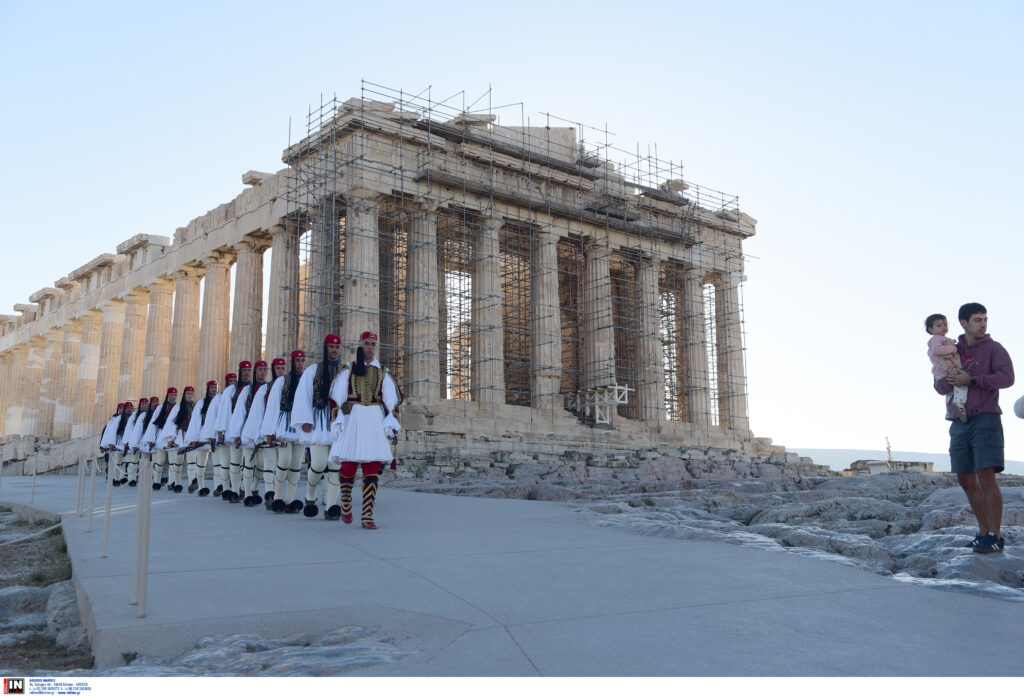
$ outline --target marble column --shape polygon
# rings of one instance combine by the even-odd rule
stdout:
[[[504,224],[502,219],[497,217],[484,217],[481,221],[474,252],[474,270],[472,282],[471,333],[471,398],[484,409],[505,403],[504,361],[499,233]]]
[[[39,409],[35,429],[35,435],[41,440],[50,440],[53,436],[54,417],[56,404],[59,394],[60,364],[63,345],[64,332],[62,328],[54,327],[45,333],[45,344],[40,385]]]
[[[57,392],[54,414],[53,437],[57,442],[71,439],[77,404],[75,400],[76,375],[80,359],[82,332],[82,322],[76,319],[71,319],[63,326],[64,336],[59,369]]]
[[[539,231],[534,234],[531,275],[531,319],[532,349],[531,404],[534,409],[561,410],[563,405],[560,389],[562,373],[562,343],[559,298],[557,252],[558,236],[548,231]]]
[[[360,334],[368,330],[379,334],[379,267],[378,216],[379,196],[368,192],[353,192],[346,195],[344,273],[344,288],[342,298],[342,320],[343,360],[351,359],[354,355]]]
[[[267,247],[261,240],[245,239],[234,246],[237,255],[235,271],[235,279],[229,361],[230,365],[236,365],[243,360],[254,362],[262,358],[262,318],[263,254]]]
[[[125,319],[126,303],[121,299],[112,299],[102,306],[102,322],[99,359],[93,409],[92,432],[100,432],[116,409],[119,381]]]
[[[28,351],[26,361],[26,376],[24,390],[22,425],[21,434],[36,436],[40,413],[40,391],[43,374],[44,354],[47,340],[37,336],[27,341]]]
[[[584,246],[583,310],[583,356],[584,388],[591,388],[616,384],[614,331],[610,271],[610,250],[604,241],[589,240]]]
[[[730,275],[722,278],[716,283],[716,316],[718,355],[718,384],[720,424],[746,436],[749,430],[743,348],[741,311],[739,299],[739,283],[735,276]]]
[[[0,415],[5,418],[4,435],[24,434],[22,427],[22,417],[26,392],[25,385],[27,381],[27,361],[28,347],[24,344],[20,344],[13,347],[9,353],[10,365],[8,371],[9,376],[6,413]]]
[[[419,408],[428,409],[442,399],[439,364],[439,290],[436,216],[437,204],[432,201],[420,201],[409,224],[407,288],[408,308],[406,333],[409,349],[406,362],[407,368],[407,382],[405,390],[411,404]]]
[[[709,424],[710,406],[710,376],[708,359],[703,289],[704,271],[698,268],[686,268],[683,273],[683,307],[685,326],[685,338],[686,353],[685,357],[687,390],[686,394],[689,422],[698,428],[706,429]]]
[[[640,418],[646,423],[649,430],[657,430],[665,418],[664,375],[664,356],[660,336],[660,320],[661,312],[659,286],[660,256],[642,257],[638,263],[639,297],[639,334],[638,341],[640,366],[639,382],[636,386],[635,396],[638,401]]]
[[[200,281],[203,274],[201,269],[187,266],[178,270],[175,274],[175,288],[173,316],[170,343],[174,350],[170,355],[168,385],[195,386],[197,394],[201,393],[198,372],[198,360],[200,337],[199,325],[200,307]],[[211,375],[202,379],[203,385],[208,380],[213,378],[221,380],[222,376]]]
[[[117,396],[118,401],[137,401],[141,394],[147,319],[148,292],[141,288],[137,288],[125,295],[125,318]],[[168,385],[164,385],[159,394]]]
[[[199,380],[206,381],[212,379],[218,380],[223,388],[223,379],[228,370],[230,291],[230,255],[218,252],[204,258],[205,278],[199,348],[198,368]]]
[[[84,313],[80,319],[82,325],[79,360],[75,368],[76,373],[74,402],[75,406],[72,433],[73,439],[92,435],[98,372],[100,363],[100,352],[103,323],[103,312],[91,310]]]
[[[270,228],[272,247],[267,321],[266,354],[267,358],[286,356],[299,345],[298,326],[298,311],[299,243],[296,225],[275,225]]]
[[[6,436],[6,414],[10,397],[11,377],[12,353],[10,351],[0,354],[0,437]]]
[[[171,342],[172,310],[175,280],[165,277],[157,277],[145,285],[149,293],[149,303],[142,374],[141,392],[128,398],[134,402],[142,395],[162,394],[168,386],[175,386],[181,391],[185,385],[169,382]],[[196,346],[175,346],[176,351],[185,351],[194,354]]]

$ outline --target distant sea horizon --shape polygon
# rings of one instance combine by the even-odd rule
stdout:
[[[886,460],[888,453],[884,450],[826,449],[791,447],[787,447],[787,451],[798,453],[803,456],[812,458],[816,464],[826,465],[835,470],[840,471],[849,467],[852,462],[859,460]],[[933,462],[935,472],[947,472],[951,471],[949,453],[932,453],[899,451],[893,450],[892,455],[893,459],[899,461],[914,461]],[[1005,463],[1004,474],[1024,475],[1024,462],[1008,460]]]

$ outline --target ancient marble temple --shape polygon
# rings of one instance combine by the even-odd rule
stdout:
[[[318,359],[324,333],[341,334],[349,359],[360,331],[380,333],[380,356],[406,391],[400,452],[446,464],[495,452],[610,452],[660,448],[711,447],[755,453],[771,444],[754,438],[748,426],[740,288],[744,270],[742,242],[755,233],[755,220],[738,209],[736,199],[684,181],[679,166],[641,153],[618,153],[582,125],[502,126],[499,114],[463,112],[388,92],[325,104],[310,112],[305,137],[284,150],[285,168],[275,173],[245,172],[238,196],[168,234],[140,232],[38,290],[0,318],[0,432],[4,461],[38,457],[50,468],[96,456],[99,432],[120,402],[222,378],[241,360],[277,357],[301,346]]]

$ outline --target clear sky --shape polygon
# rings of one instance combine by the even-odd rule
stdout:
[[[0,119],[3,264],[0,312],[136,233],[172,235],[175,228],[238,194],[245,170],[277,171],[282,151],[319,95],[358,96],[361,78],[416,93],[430,85],[435,95],[465,91],[470,101],[493,85],[494,103],[524,102],[527,117],[546,111],[611,129],[621,147],[657,142],[660,157],[684,162],[686,179],[740,196],[741,208],[759,220],[757,236],[749,241],[745,302],[751,424],[756,433],[792,447],[883,449],[886,434],[898,450],[943,451],[948,444],[940,397],[932,391],[923,320],[932,311],[954,316],[960,303],[979,300],[989,308],[990,330],[1024,369],[1024,309],[1021,305],[1024,243],[1019,202],[1024,114],[1024,2],[710,2],[302,3],[23,3],[1,0],[0,57],[3,73]],[[1024,420],[1004,417],[1008,457],[1024,460]],[[1002,395],[1004,411],[1024,392],[1024,379]]]

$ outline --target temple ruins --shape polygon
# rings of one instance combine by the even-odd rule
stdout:
[[[748,422],[741,287],[744,276],[743,241],[754,234],[756,221],[739,209],[737,198],[686,181],[679,163],[660,160],[648,150],[622,151],[610,144],[607,131],[545,115],[542,124],[508,118],[509,108],[439,102],[364,82],[360,98],[327,100],[310,109],[303,134],[283,151],[284,170],[244,173],[242,193],[168,235],[139,233],[36,292],[0,319],[0,452],[7,462],[34,458],[44,470],[96,456],[99,432],[119,402],[224,377],[241,359],[271,359],[299,346],[317,360],[325,333],[340,334],[349,360],[360,332],[370,328],[380,335],[379,356],[405,390],[399,455],[451,473],[467,462],[537,453],[590,455],[709,448],[796,464],[800,458],[752,434]]]

